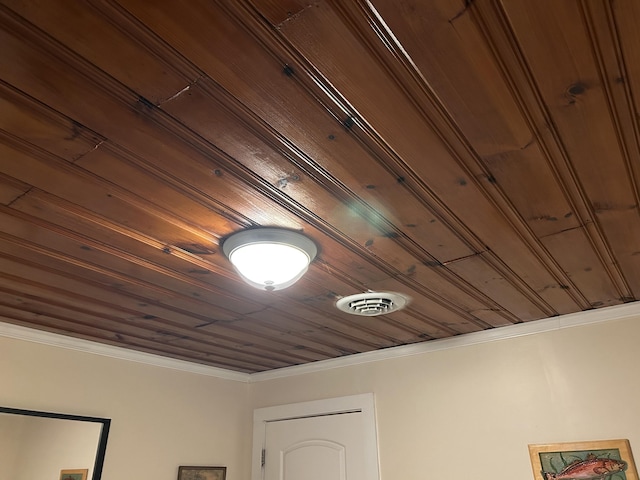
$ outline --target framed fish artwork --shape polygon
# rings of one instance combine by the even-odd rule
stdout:
[[[529,451],[535,480],[639,480],[632,454],[629,441],[625,439],[613,440],[593,441],[536,445],[529,445]]]

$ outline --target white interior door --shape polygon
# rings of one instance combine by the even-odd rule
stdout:
[[[254,419],[254,459],[252,480],[377,480],[379,476],[373,395],[367,394],[315,402],[288,405],[255,410]]]
[[[362,433],[362,412],[353,412],[341,414],[309,417],[296,419],[267,422],[264,461],[264,480],[348,480],[365,478]]]

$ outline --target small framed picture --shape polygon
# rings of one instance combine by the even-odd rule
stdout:
[[[535,480],[599,479],[614,480],[639,480],[628,439],[621,440],[592,441],[536,445],[529,445],[530,456]]]
[[[179,466],[178,480],[225,480],[226,474],[226,467],[214,466]]]
[[[87,480],[88,469],[65,469],[60,471],[60,480]]]

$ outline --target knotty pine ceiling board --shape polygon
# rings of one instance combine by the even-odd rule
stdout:
[[[637,300],[640,278],[639,158],[637,105],[640,8],[632,1],[419,0],[209,1],[88,0],[83,2],[7,0],[0,5],[0,264],[0,316],[6,322],[240,372],[256,372],[459,335]],[[304,277],[289,290],[261,292],[243,283],[220,251],[221,242],[234,231],[261,225],[300,229],[317,243],[320,252]],[[337,310],[334,303],[342,296],[370,291],[396,291],[412,297],[406,309],[379,317],[356,317]]]
[[[593,273],[580,288],[591,288],[588,283],[597,291],[602,283],[610,283],[615,295],[589,299],[591,304],[596,306],[626,298],[630,288],[629,281],[635,279],[638,270],[636,260],[630,259],[619,263],[621,254],[626,256],[636,235],[624,226],[625,232],[612,232],[605,225],[603,211],[627,211],[627,224],[637,229],[637,184],[631,174],[637,158],[637,136],[633,140],[633,149],[626,148],[627,138],[623,130],[629,105],[621,102],[617,92],[624,89],[624,82],[614,80],[624,78],[625,65],[612,49],[604,56],[602,31],[598,37],[593,28],[593,13],[588,5],[601,6],[605,13],[612,8],[609,2],[587,2],[580,4],[549,4],[549,8],[554,9],[554,20],[531,27],[530,19],[541,15],[515,3],[503,5],[499,15],[508,16],[515,26],[510,43],[516,44],[528,69],[529,83],[536,88],[538,107],[544,108],[546,129],[550,130],[560,151],[551,157],[568,197],[573,204],[572,214],[577,216],[590,245],[594,250],[600,265],[590,265],[583,270]],[[542,53],[552,44],[567,45],[547,56]],[[609,192],[605,194],[608,200],[604,204],[597,199],[603,188]],[[565,29],[558,21],[572,17],[571,24]],[[607,34],[616,38],[615,25]],[[573,247],[569,244],[565,244],[564,253]],[[617,64],[616,73],[611,70],[611,64]],[[558,75],[547,75],[551,69]],[[600,267],[604,267],[604,276],[596,276],[603,271]],[[570,255],[556,256],[570,259]],[[620,270],[627,267],[626,275]]]
[[[338,49],[337,44],[346,44],[349,33],[344,31],[336,31],[344,24],[337,20],[331,11],[328,19],[315,19],[330,9],[322,7],[308,8],[279,27],[278,32],[284,31],[285,36],[291,31],[288,38],[293,45],[300,48],[303,56],[321,55],[325,52],[346,52],[338,58],[335,54],[326,60],[314,57],[311,61],[317,65],[324,65],[323,61],[333,64],[340,58],[344,57],[344,61],[335,66],[333,71],[328,68],[324,70],[336,74],[327,80],[340,89],[340,82],[344,78],[358,86],[357,92],[362,96],[361,100],[349,98],[351,105],[375,108],[377,113],[360,113],[364,117],[370,119],[381,119],[373,127],[377,132],[398,125],[384,122],[390,111],[395,111],[408,122],[402,124],[402,130],[397,129],[388,134],[388,138],[394,139],[389,148],[398,151],[405,150],[403,159],[423,158],[426,151],[433,156],[430,173],[425,172],[420,178],[429,178],[430,182],[427,187],[436,193],[441,192],[446,184],[450,191],[456,193],[450,197],[439,196],[447,199],[447,205],[455,205],[459,202],[474,205],[473,215],[466,219],[467,225],[471,225],[475,231],[483,231],[483,238],[477,239],[476,255],[486,250],[479,245],[486,244],[495,252],[495,245],[505,241],[495,242],[491,241],[492,234],[509,227],[503,223],[505,219],[495,216],[495,210],[489,204],[483,210],[482,205],[488,203],[485,193],[480,189],[476,189],[473,180],[468,176],[465,166],[456,163],[449,153],[442,151],[446,146],[434,140],[429,143],[420,144],[429,134],[428,124],[422,120],[418,111],[402,98],[402,92],[398,92],[395,99],[391,97],[394,87],[390,78],[376,66],[368,69],[360,68],[362,61],[358,63],[358,59],[368,58],[365,50],[351,53],[358,44],[354,41],[350,48]],[[336,43],[336,48],[313,49],[316,35],[310,40],[306,32],[319,30],[324,25],[330,26],[330,30],[321,37],[323,46],[332,41]],[[553,281],[549,278],[542,275],[536,288],[549,298],[544,287]],[[532,278],[538,265],[529,264],[521,267],[520,271]],[[388,99],[386,104],[367,102],[369,98]],[[511,263],[516,264],[527,256],[516,254]],[[414,128],[421,127],[413,134],[405,128],[408,124]],[[420,172],[422,162],[417,161],[412,166]],[[299,46],[295,39],[298,31],[301,39]],[[458,185],[459,191],[454,190],[451,185]],[[306,52],[306,41],[311,44]],[[376,81],[364,81],[376,77]],[[340,91],[349,92],[346,87]],[[453,259],[445,258],[443,263]],[[520,245],[513,245],[514,250]],[[492,266],[497,268],[497,261]],[[513,254],[506,251],[504,255]],[[354,74],[348,76],[345,72]],[[406,103],[406,109],[401,108]],[[297,28],[293,28],[303,21]],[[487,212],[486,217],[481,214]],[[407,139],[402,141],[403,136]]]

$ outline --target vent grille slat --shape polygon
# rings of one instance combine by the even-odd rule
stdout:
[[[389,299],[383,298],[376,298],[374,299],[367,299],[357,300],[349,303],[349,308],[353,311],[368,315],[383,313],[387,312],[393,305],[393,301]]]

